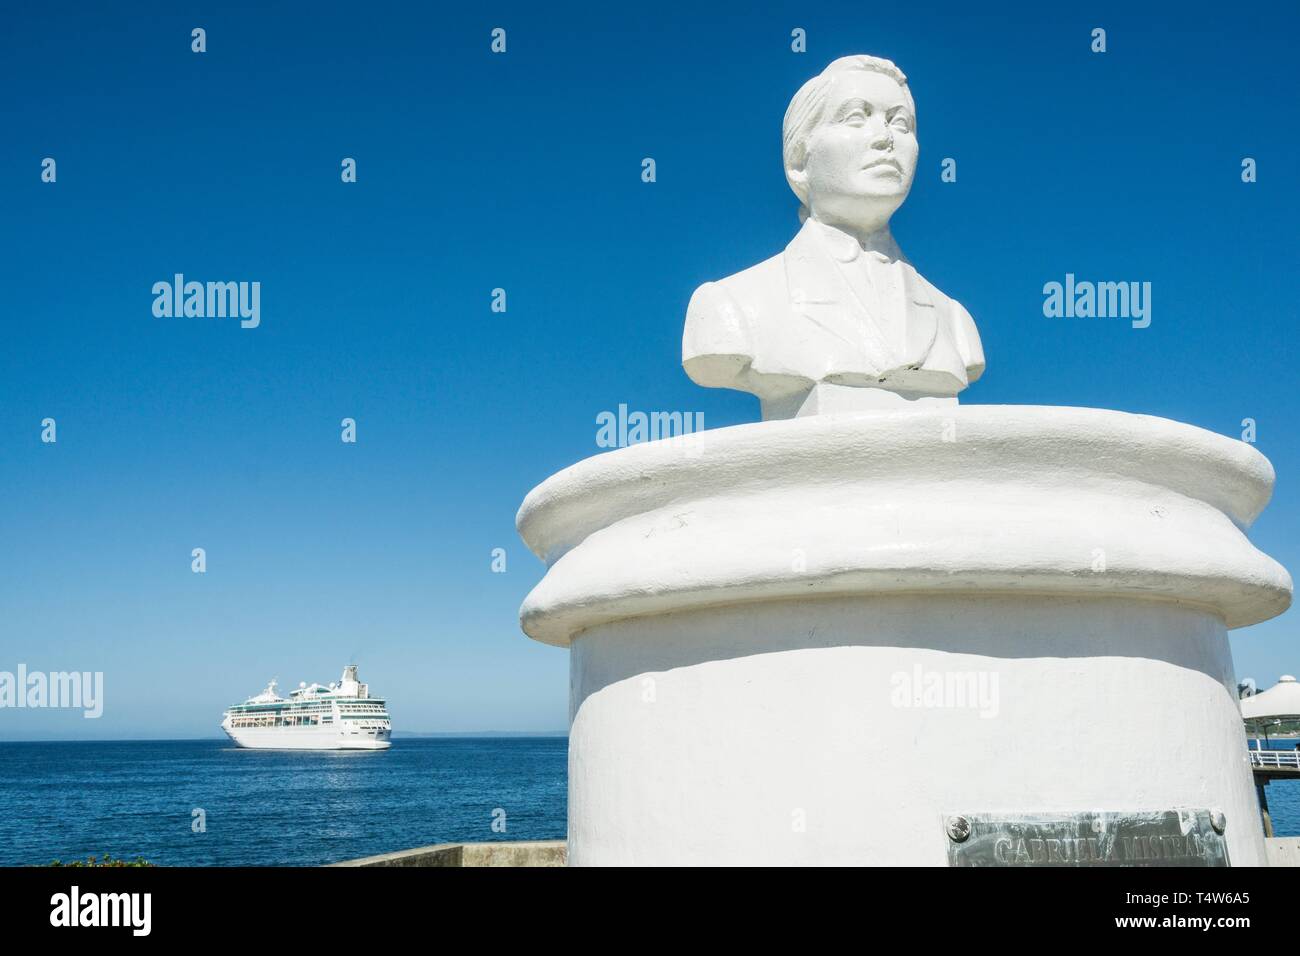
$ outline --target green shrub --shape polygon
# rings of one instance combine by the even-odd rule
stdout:
[[[91,855],[86,861],[76,860],[66,863],[56,860],[51,863],[51,867],[150,867],[155,866],[139,856],[130,861],[112,858],[110,854],[106,853],[100,858]]]

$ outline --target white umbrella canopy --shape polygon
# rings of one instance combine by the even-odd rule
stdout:
[[[1300,719],[1300,684],[1293,675],[1283,675],[1273,687],[1240,701],[1243,717],[1247,719],[1277,717],[1288,717]]]
[[[1293,733],[1300,729],[1300,684],[1293,675],[1283,675],[1274,686],[1253,696],[1240,700],[1241,711],[1249,732],[1275,735]]]

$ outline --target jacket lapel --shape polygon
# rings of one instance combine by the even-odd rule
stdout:
[[[784,259],[791,305],[794,312],[805,320],[852,349],[851,356],[865,367],[860,370],[875,375],[897,366],[895,351],[868,312],[873,296],[859,262],[841,263],[815,231],[819,227],[809,219],[785,250]],[[855,371],[859,369],[842,368],[837,371]]]

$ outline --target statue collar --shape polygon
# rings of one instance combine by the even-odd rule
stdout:
[[[805,234],[815,237],[827,250],[833,258],[842,263],[854,262],[862,255],[886,264],[905,260],[897,244],[887,229],[876,235],[872,244],[865,249],[855,237],[837,228],[808,218],[796,239]]]

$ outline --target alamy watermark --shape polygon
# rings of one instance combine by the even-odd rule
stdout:
[[[1049,281],[1043,285],[1043,316],[1051,318],[1129,318],[1133,328],[1147,328],[1151,323],[1151,282],[1076,281],[1074,273],[1066,273],[1065,282]]]
[[[260,323],[260,281],[202,282],[185,280],[183,274],[177,273],[172,281],[162,280],[153,284],[152,293],[155,297],[152,309],[154,316],[160,318],[181,317],[214,318],[239,317],[241,328],[256,328]]]
[[[16,672],[0,671],[0,708],[63,708],[84,710],[83,718],[98,719],[103,713],[103,672],[29,672],[25,664],[20,663]]]
[[[50,899],[51,910],[49,920],[52,927],[128,927],[136,937],[147,936],[151,933],[151,892],[81,892],[79,885],[72,885],[67,893],[55,893]]]
[[[596,446],[603,448],[619,448],[651,441],[681,438],[704,430],[704,412],[629,411],[628,405],[620,403],[616,412],[603,410],[596,415]],[[699,447],[697,442],[682,445],[688,450]]]
[[[998,673],[994,671],[960,671],[946,670],[938,671],[924,670],[919,663],[910,671],[899,671],[891,675],[891,705],[900,708],[942,709],[977,709],[981,718],[995,718],[1000,710]]]

